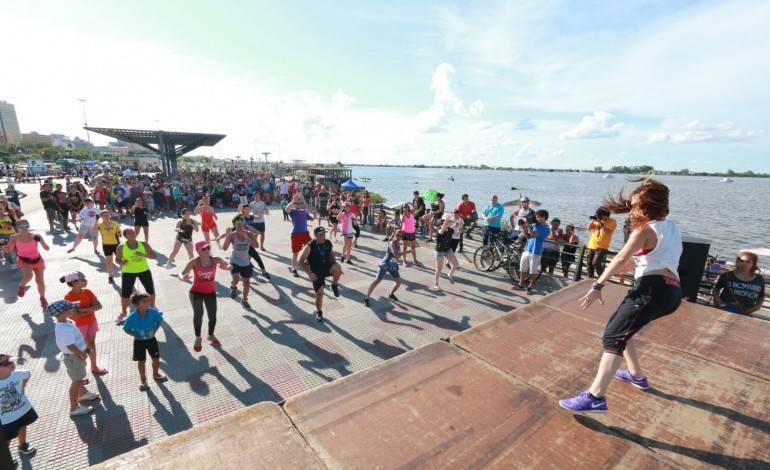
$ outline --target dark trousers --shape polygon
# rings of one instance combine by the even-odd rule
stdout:
[[[587,273],[589,278],[594,278],[596,273],[599,277],[604,272],[606,257],[608,251],[604,249],[588,249],[586,252],[586,259]]]
[[[196,337],[201,337],[202,322],[204,310],[204,303],[208,319],[208,335],[210,336],[214,334],[216,324],[217,306],[217,297],[216,293],[203,294],[190,291],[189,296],[193,309],[194,319],[194,329]]]
[[[251,258],[255,260],[259,267],[262,271],[265,271],[265,266],[261,258],[261,257],[257,251],[254,247],[250,246],[248,252]]]

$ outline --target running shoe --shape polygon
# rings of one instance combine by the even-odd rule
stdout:
[[[200,337],[196,337],[194,344],[193,349],[195,352],[200,352],[202,349],[202,341]]]
[[[345,258],[346,260],[345,256],[341,256],[340,261],[340,263],[345,263]]]
[[[318,322],[323,322],[323,312],[319,310],[315,312],[316,318]]]
[[[587,390],[574,397],[567,399],[559,400],[559,406],[575,413],[606,413],[608,408],[606,398],[594,398]]]
[[[241,302],[242,307],[246,309],[251,309],[251,307],[248,301],[244,298]]]
[[[114,285],[115,283],[113,277],[108,277],[108,282],[110,285]]]
[[[347,259],[346,262],[346,264],[352,265],[353,264],[351,259]]]
[[[96,400],[100,398],[98,394],[90,392],[86,392],[85,394],[81,395],[78,399],[79,402],[83,402]]]
[[[298,269],[292,269],[291,271],[294,277],[299,278],[300,276],[297,270]]]
[[[221,346],[221,342],[215,336],[211,335],[208,338],[209,341],[211,345],[212,346],[216,347]]]
[[[370,307],[369,299],[368,297],[364,297],[363,302],[366,307]]]
[[[394,301],[398,301],[398,298],[394,295],[396,294],[391,294],[389,295],[389,299],[390,299]]]
[[[235,299],[238,293],[238,291],[236,287],[231,287],[230,290],[230,294],[229,294],[231,299]]]
[[[339,297],[340,296],[338,284],[333,284],[332,283],[331,288],[335,297]]]
[[[24,286],[19,286],[17,289],[17,296],[20,297],[24,297],[26,291],[26,287]]]
[[[94,411],[94,408],[88,406],[80,405],[78,407],[70,411],[70,416],[74,417],[88,414]]]
[[[34,455],[35,454],[37,449],[33,447],[30,446],[28,442],[25,442],[24,444],[18,447],[18,451],[19,455],[24,456],[30,457]]]
[[[637,388],[641,390],[646,390],[650,388],[650,386],[646,377],[637,377],[631,374],[631,372],[627,369],[618,369],[615,373],[615,378],[629,383]]]

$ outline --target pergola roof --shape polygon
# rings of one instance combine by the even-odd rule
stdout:
[[[185,132],[129,129],[86,127],[85,129],[123,141],[138,144],[155,153],[163,155],[165,151],[169,151],[173,148],[172,156],[177,157],[203,146],[214,146],[226,136],[219,134],[189,133]],[[157,149],[151,145],[158,145]]]

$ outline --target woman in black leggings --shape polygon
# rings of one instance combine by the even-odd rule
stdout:
[[[193,271],[193,283],[190,289],[189,295],[193,310],[193,319],[195,335],[194,351],[199,352],[202,348],[201,334],[204,306],[208,317],[208,340],[212,346],[220,346],[221,344],[214,334],[216,323],[217,305],[216,284],[215,280],[217,267],[228,270],[229,266],[227,262],[218,257],[211,257],[210,252],[210,247],[206,241],[199,241],[194,245],[198,256],[192,259],[185,267],[182,272],[182,280],[188,280],[190,271]]]
[[[559,401],[560,406],[575,413],[603,413],[607,411],[605,392],[613,377],[630,384],[639,389],[646,389],[650,386],[640,364],[632,337],[644,327],[656,319],[672,313],[680,306],[682,295],[677,269],[682,250],[682,239],[676,225],[665,217],[669,214],[669,190],[664,184],[648,178],[625,199],[622,190],[616,198],[610,197],[605,203],[612,213],[628,213],[633,231],[625,245],[590,289],[581,299],[581,309],[586,309],[595,301],[603,302],[601,291],[604,285],[613,275],[623,273],[634,268],[635,283],[606,325],[602,340],[604,350],[597,373],[590,388],[574,397]],[[629,369],[618,369],[624,358]]]

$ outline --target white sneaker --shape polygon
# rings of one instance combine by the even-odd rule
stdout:
[[[90,392],[86,392],[86,393],[79,397],[78,401],[82,403],[83,402],[95,400],[99,399],[100,397],[98,394]]]
[[[86,415],[94,411],[94,408],[82,405],[79,405],[78,407],[73,410],[70,411],[70,416],[79,416]]]

